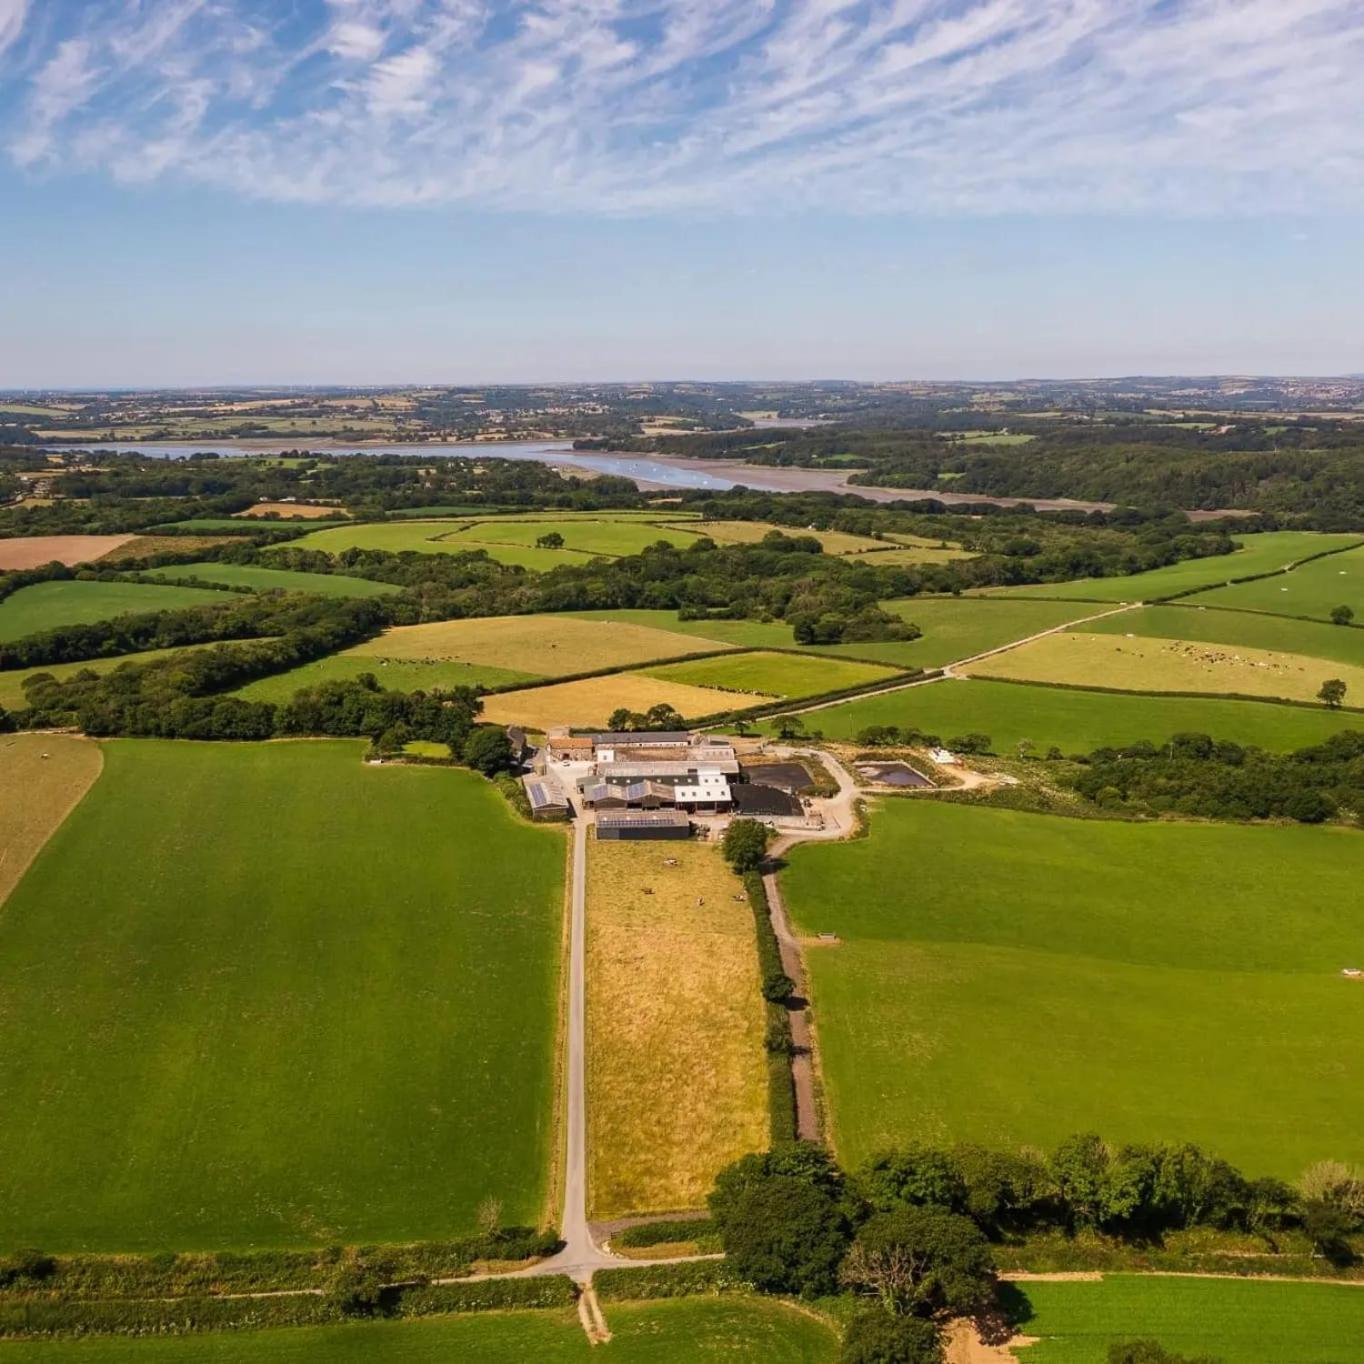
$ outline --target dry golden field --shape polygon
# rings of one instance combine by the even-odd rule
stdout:
[[[737,696],[732,692],[657,679],[638,673],[621,673],[485,696],[482,718],[492,723],[521,725],[542,732],[555,725],[604,727],[611,713],[619,707],[642,713],[659,704],[669,704],[687,720],[756,704],[759,698]]]
[[[240,543],[240,537],[233,536],[195,535],[136,535],[129,537],[121,537],[125,542],[100,557],[100,564],[107,565],[164,552],[186,553],[209,549],[228,543]]]
[[[342,507],[265,501],[256,503],[236,515],[243,518],[262,517],[276,512],[281,519],[333,519],[346,517],[348,513]]]
[[[701,1207],[718,1170],[736,1158],[764,1148],[768,1133],[763,1042],[764,1011],[759,990],[752,910],[716,847],[677,843],[601,843],[589,844],[587,895],[587,1081],[589,1214],[596,1218]]]
[[[82,564],[105,556],[135,538],[132,534],[113,535],[66,535],[18,537],[0,540],[0,570],[9,571],[33,568],[56,561],[68,565]]]
[[[584,620],[560,615],[531,615],[454,620],[394,628],[352,651],[408,661],[455,660],[543,676],[572,674],[723,650],[732,645],[647,626]]]
[[[871,538],[835,531],[813,531],[800,528],[760,522],[732,521],[703,521],[698,524],[676,527],[697,531],[720,543],[750,544],[759,542],[768,532],[777,531],[788,536],[812,536],[820,541],[826,553],[833,555],[856,554],[885,548],[885,542]]]
[[[1364,667],[1306,655],[1243,646],[1161,638],[1078,632],[1054,634],[960,670],[971,675],[1140,691],[1198,692],[1313,701],[1323,681],[1337,677],[1347,684],[1347,703],[1357,704],[1364,699]]]
[[[23,793],[23,798],[0,800],[0,905],[6,898],[42,847],[99,776],[103,760],[99,744],[81,737],[59,734],[0,735],[0,788],[11,794]]]

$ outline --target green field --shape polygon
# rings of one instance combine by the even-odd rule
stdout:
[[[206,562],[202,563],[166,566],[152,571],[158,579],[177,582],[202,582],[249,588],[258,591],[304,592],[326,597],[373,597],[400,592],[400,587],[339,574],[312,573],[266,568],[259,566]]]
[[[311,662],[289,671],[257,679],[233,693],[247,700],[281,704],[290,700],[298,690],[331,681],[348,681],[371,672],[383,689],[402,692],[427,691],[465,686],[490,688],[537,681],[536,676],[507,669],[453,660],[435,660],[428,662],[378,657],[372,652],[364,653],[349,650]]]
[[[1348,605],[1364,625],[1364,548],[1311,561],[1285,574],[1197,594],[1196,603],[1311,617],[1327,621],[1332,609],[1341,605]]]
[[[289,544],[335,554],[348,547],[380,549],[392,552],[460,553],[483,550],[499,562],[542,572],[564,564],[580,564],[595,556],[633,555],[661,539],[678,546],[693,543],[697,537],[688,531],[667,529],[636,520],[606,518],[596,515],[574,516],[570,514],[545,518],[409,521],[352,525],[321,530]],[[535,539],[553,532],[564,536],[565,546],[559,549],[538,548]]]
[[[905,668],[934,668],[1092,614],[1097,608],[1074,602],[919,597],[882,602],[883,608],[921,627],[923,638],[909,642],[861,643],[808,647],[811,654],[867,660]],[[719,620],[679,621],[673,611],[663,610],[621,609],[571,613],[583,619],[620,621],[666,629],[744,647],[796,647],[790,626],[782,621]]]
[[[1234,536],[1242,547],[1229,555],[1188,560],[1140,574],[987,590],[990,596],[1027,597],[1066,597],[1109,602],[1154,600],[1200,587],[1213,587],[1228,583],[1231,579],[1276,571],[1307,557],[1331,549],[1341,549],[1361,543],[1359,535],[1285,531]]]
[[[969,732],[990,734],[997,753],[1011,752],[1021,740],[1030,740],[1041,754],[1054,745],[1067,754],[1147,740],[1160,741],[1180,732],[1194,732],[1278,751],[1290,751],[1316,744],[1345,728],[1364,728],[1364,716],[1336,714],[1317,708],[1213,699],[1116,694],[972,679],[942,681],[845,702],[803,714],[806,729],[835,740],[853,740],[859,731],[871,725],[910,727],[945,738]],[[765,732],[776,732],[771,721],[764,723]]]
[[[750,654],[728,655],[645,668],[636,670],[662,680],[772,697],[795,698],[811,696],[896,678],[899,674],[895,669],[848,660],[794,654],[754,652]]]
[[[1144,607],[1077,627],[1088,634],[1124,634],[1273,650],[1331,660],[1347,665],[1364,666],[1364,630],[1245,611],[1198,608],[1199,596],[1186,605]]]
[[[48,674],[63,682],[82,670],[89,670],[102,675],[126,663],[139,664],[166,657],[178,652],[192,652],[197,648],[210,648],[216,645],[205,645],[182,649],[171,648],[144,651],[113,657],[31,668],[0,671],[0,707],[19,710],[28,704],[22,685],[26,678],[39,674]]]
[[[132,613],[144,613],[195,606],[221,605],[230,600],[220,593],[191,587],[125,582],[67,580],[43,582],[21,589],[0,602],[0,641],[11,641],[59,626],[89,624]]]
[[[337,1326],[233,1332],[178,1338],[142,1339],[98,1339],[0,1343],[0,1360],[21,1364],[215,1364],[419,1364],[586,1364],[590,1359],[618,1364],[689,1364],[693,1361],[741,1360],[746,1364],[831,1364],[838,1352],[834,1330],[813,1316],[769,1299],[739,1298],[698,1298],[603,1305],[613,1340],[603,1346],[591,1346],[573,1310],[490,1312],[403,1321],[380,1321]]]
[[[562,834],[521,824],[492,786],[462,769],[363,765],[357,741],[230,744],[122,740],[106,744],[104,774],[31,866],[0,916],[0,1087],[7,1117],[0,1127],[0,1221],[10,1242],[60,1250],[160,1250],[441,1238],[471,1230],[480,1200],[500,1197],[506,1222],[538,1221],[549,1175],[564,851]]]
[[[1227,1364],[1360,1364],[1364,1359],[1364,1286],[1107,1274],[1101,1282],[1030,1282],[1014,1285],[1026,1316],[1017,1329],[1037,1342],[1017,1349],[1017,1358],[1027,1364],[1105,1364],[1109,1343],[1151,1337],[1184,1356],[1212,1356]]]
[[[970,1140],[993,1146],[1052,1145],[1072,1132],[1094,1130],[1115,1141],[1188,1139],[1204,1144],[1251,1172],[1293,1177],[1315,1159],[1364,1157],[1364,1035],[1359,1028],[1360,986],[1341,977],[1341,968],[1364,964],[1355,905],[1364,862],[1364,834],[1341,828],[1144,824],[1063,818],[926,801],[888,801],[875,810],[868,839],[795,848],[783,878],[800,933],[837,932],[842,945],[806,952],[834,1139],[846,1165],[895,1142]]]

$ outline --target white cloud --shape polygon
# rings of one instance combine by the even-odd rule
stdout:
[[[288,8],[268,0],[46,0],[42,35],[25,31],[25,66],[0,73],[19,94],[0,108],[0,137],[21,166],[197,180],[258,197],[380,205],[449,204],[630,213],[801,208],[920,213],[1151,212],[1176,214],[1364,207],[1364,0],[607,0],[299,0]],[[0,50],[17,51],[26,0],[0,0]]]

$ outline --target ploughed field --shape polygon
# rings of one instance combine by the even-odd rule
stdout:
[[[158,1250],[441,1238],[472,1230],[481,1199],[500,1198],[505,1222],[536,1223],[543,1212],[551,1146],[564,854],[563,834],[522,824],[485,781],[463,770],[364,766],[356,741],[231,744],[121,740],[103,743],[104,773],[43,849],[0,913],[0,1083],[8,1115],[0,1130],[0,1221],[12,1242],[57,1250]]]
[[[1012,1285],[1009,1291],[1017,1305],[1018,1331],[1036,1342],[1015,1347],[1016,1358],[1029,1364],[1105,1364],[1111,1343],[1151,1337],[1183,1357],[1212,1357],[1226,1364],[1269,1364],[1270,1360],[1294,1364],[1360,1364],[1364,1359],[1364,1291],[1353,1285],[1137,1275],[1105,1275],[1101,1281],[1028,1282]]]
[[[1110,693],[976,679],[948,679],[848,701],[803,715],[808,731],[818,731],[828,740],[852,741],[869,726],[893,726],[937,735],[945,741],[972,731],[989,735],[996,753],[1010,753],[1027,740],[1039,754],[1057,746],[1065,754],[1088,753],[1099,747],[1128,745],[1143,740],[1159,742],[1181,732],[1206,733],[1218,739],[1285,752],[1317,744],[1344,728],[1361,727],[1362,716],[1324,709],[1212,698]],[[776,733],[774,721],[764,721],[763,732]]]
[[[988,590],[990,596],[1065,597],[1114,602],[1151,601],[1203,588],[1223,587],[1234,579],[1280,571],[1302,560],[1327,551],[1344,550],[1362,543],[1359,534],[1328,534],[1300,531],[1280,531],[1232,535],[1240,547],[1229,554],[1187,560],[1132,576],[1096,578]]]
[[[591,1345],[573,1309],[479,1313],[404,1321],[373,1321],[330,1327],[294,1328],[140,1340],[109,1338],[4,1344],[0,1356],[16,1364],[201,1364],[448,1364],[452,1361],[491,1364],[580,1364],[605,1358],[617,1364],[684,1364],[741,1360],[748,1364],[832,1364],[838,1354],[834,1331],[817,1317],[780,1302],[753,1297],[710,1298],[603,1304],[612,1338],[607,1347]]]
[[[136,538],[131,534],[109,535],[59,535],[0,538],[0,572],[35,568],[55,561],[68,565],[84,564],[100,558]]]
[[[810,945],[807,954],[833,1138],[844,1163],[854,1164],[887,1145],[915,1141],[1050,1146],[1075,1131],[1095,1131],[1114,1141],[1191,1139],[1255,1173],[1293,1177],[1314,1160],[1364,1157],[1364,1048],[1359,1023],[1364,987],[1341,976],[1342,968],[1364,965],[1356,908],[1364,837],[1351,829],[1152,824],[1062,818],[933,802],[888,800],[874,809],[869,837],[852,843],[796,847],[783,878],[787,900],[800,934],[837,933],[839,946]]]
[[[589,843],[587,891],[587,974],[588,1190],[589,1216],[600,1218],[701,1207],[719,1169],[741,1156],[766,1147],[769,1127],[763,1045],[764,1027],[752,909],[717,848],[695,843],[593,841]]]
[[[91,624],[129,614],[142,614],[189,607],[221,605],[227,600],[222,593],[193,587],[117,581],[113,582],[70,580],[41,582],[18,590],[0,602],[0,642],[12,641],[61,626]]]

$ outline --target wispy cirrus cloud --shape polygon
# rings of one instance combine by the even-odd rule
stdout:
[[[186,179],[272,200],[379,205],[462,204],[502,208],[633,213],[803,208],[915,213],[1080,212],[1228,213],[1364,207],[1364,0],[604,0],[301,0],[289,8],[264,0],[48,0],[39,24],[24,0],[0,0],[0,144],[27,173],[105,172],[120,180]]]

